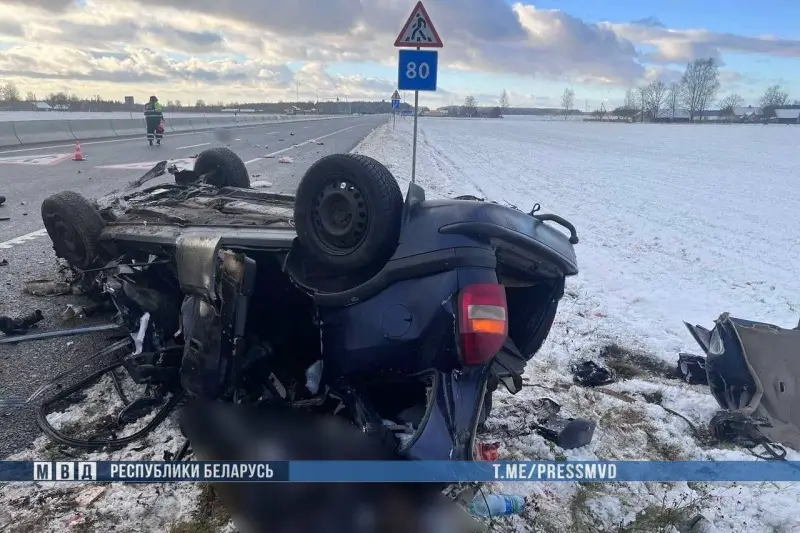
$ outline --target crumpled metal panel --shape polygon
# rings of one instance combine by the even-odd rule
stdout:
[[[195,235],[190,232],[179,236],[176,242],[176,260],[179,282],[182,290],[188,294],[195,294],[203,297],[210,301],[215,301],[215,286],[218,257],[218,249],[221,239],[219,235],[212,236],[206,235]]]

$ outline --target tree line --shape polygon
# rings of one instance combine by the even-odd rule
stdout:
[[[392,111],[391,102],[384,100],[378,101],[352,100],[348,102],[337,99],[337,101],[269,102],[207,102],[203,99],[198,99],[193,103],[183,103],[180,99],[161,101],[166,111],[217,112],[223,109],[244,109],[269,113],[284,113],[287,107],[296,107],[302,112],[316,111],[323,114],[364,113],[388,113]],[[116,111],[142,111],[144,103],[130,105],[120,100],[106,99],[98,95],[87,98],[64,92],[53,92],[41,97],[29,90],[23,99],[15,83],[0,83],[0,108],[13,111],[34,110],[34,103],[45,102],[56,110],[101,112]],[[406,103],[401,103],[401,110],[409,110],[413,108]]]
[[[675,118],[680,110],[688,111],[690,121],[700,118],[716,104],[722,116],[733,117],[735,108],[743,106],[744,98],[736,93],[729,94],[720,100],[716,101],[721,85],[719,77],[719,66],[713,58],[701,58],[688,63],[680,81],[669,85],[660,80],[654,81],[644,86],[629,89],[626,93],[623,105],[616,108],[610,113],[623,118],[631,119],[635,117],[655,119],[662,118]],[[774,110],[788,105],[790,96],[778,85],[771,85],[759,99],[763,117],[770,118],[774,115]],[[795,100],[793,105],[800,105],[800,101]]]

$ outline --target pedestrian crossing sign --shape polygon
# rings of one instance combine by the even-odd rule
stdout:
[[[418,1],[410,16],[400,32],[393,46],[398,47],[439,48],[444,46],[434,26],[421,1]]]

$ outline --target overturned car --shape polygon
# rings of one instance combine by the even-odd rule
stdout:
[[[145,187],[145,182],[166,172],[163,162],[130,189],[92,202],[73,192],[56,193],[42,203],[42,216],[57,255],[65,259],[84,282],[112,301],[132,339],[118,361],[136,382],[172,397],[166,406],[177,404],[184,395],[225,402],[275,405],[343,416],[408,459],[472,460],[476,428],[490,413],[492,392],[502,383],[514,394],[521,389],[523,368],[548,336],[568,277],[578,274],[574,245],[579,241],[574,226],[556,215],[521,210],[471,197],[427,201],[423,189],[412,183],[404,200],[396,180],[380,162],[362,155],[336,154],[322,158],[307,170],[294,197],[251,189],[246,167],[232,151],[219,147],[199,154],[193,170],[170,169],[175,182]],[[112,437],[102,443],[113,447],[130,441]]]

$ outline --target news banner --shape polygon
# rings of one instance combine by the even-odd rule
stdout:
[[[486,462],[430,461],[296,461],[274,462],[250,461],[189,461],[175,462],[153,461],[0,461],[0,482],[115,482],[138,483],[191,482],[308,482],[331,483],[366,482],[427,482],[436,483],[514,481],[535,482],[582,481],[587,482],[667,482],[686,481],[709,482],[756,482],[773,481],[800,482],[800,463],[788,461],[695,461],[673,462],[633,461],[508,461]]]

